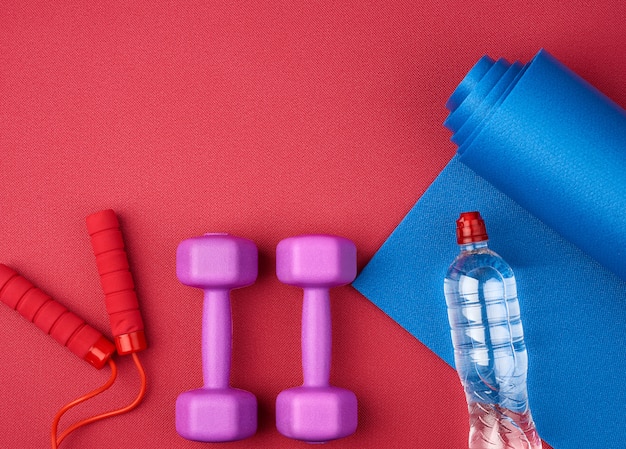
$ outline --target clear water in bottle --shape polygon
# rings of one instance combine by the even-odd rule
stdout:
[[[455,365],[466,394],[470,419],[469,449],[541,449],[542,444],[534,425],[528,402],[526,382],[528,362],[514,274],[509,265],[487,246],[487,237],[483,221],[478,212],[463,213],[457,223],[457,235],[461,251],[448,270],[444,283],[444,287],[455,357]]]

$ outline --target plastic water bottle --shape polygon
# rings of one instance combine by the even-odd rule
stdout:
[[[528,402],[526,381],[528,360],[524,339],[515,279],[512,269],[500,256],[487,247],[488,239],[484,222],[478,212],[462,213],[457,222],[457,240],[460,246],[460,253],[449,268],[444,283],[444,287],[455,357],[455,365],[466,394],[470,418],[469,449],[541,449],[542,445],[534,424]]]

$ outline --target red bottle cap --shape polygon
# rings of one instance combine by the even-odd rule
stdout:
[[[458,244],[465,244],[489,240],[488,238],[484,221],[477,210],[472,212],[466,212],[462,213],[456,222],[457,226],[457,240]]]

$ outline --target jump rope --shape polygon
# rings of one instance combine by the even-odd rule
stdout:
[[[118,219],[113,210],[108,209],[90,215],[85,219],[104,295],[106,307],[115,344],[75,314],[6,265],[0,263],[0,300],[19,313],[72,352],[99,370],[106,365],[110,367],[111,375],[105,384],[63,406],[55,415],[51,429],[51,448],[56,449],[73,432],[88,424],[130,412],[142,402],[146,391],[146,375],[137,353],[147,347],[142,319],[132,276]],[[64,414],[71,409],[108,390],[116,381],[118,368],[112,356],[116,353],[121,356],[128,355],[132,357],[140,379],[139,393],[129,405],[84,419],[71,425],[59,435],[59,423]]]

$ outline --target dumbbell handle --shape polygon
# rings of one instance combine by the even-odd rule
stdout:
[[[304,291],[302,319],[302,361],[304,381],[304,385],[310,387],[324,387],[329,385],[330,377],[332,338],[329,290],[325,288],[312,288],[306,287]]]
[[[230,297],[230,290],[214,289],[206,289],[204,293],[202,328],[202,358],[204,387],[211,389],[220,389],[229,387],[232,344],[232,323]]]
[[[138,303],[134,282],[130,269],[123,239],[118,220],[113,210],[108,209],[89,215],[86,219],[87,227],[99,274],[102,288],[104,292],[106,307],[118,352],[122,355],[139,351],[147,347],[144,331],[144,326]]]
[[[72,352],[100,370],[115,351],[114,345],[110,342],[98,331],[89,325],[81,318],[53,299],[22,276],[5,265],[0,264],[0,300],[19,313]]]

